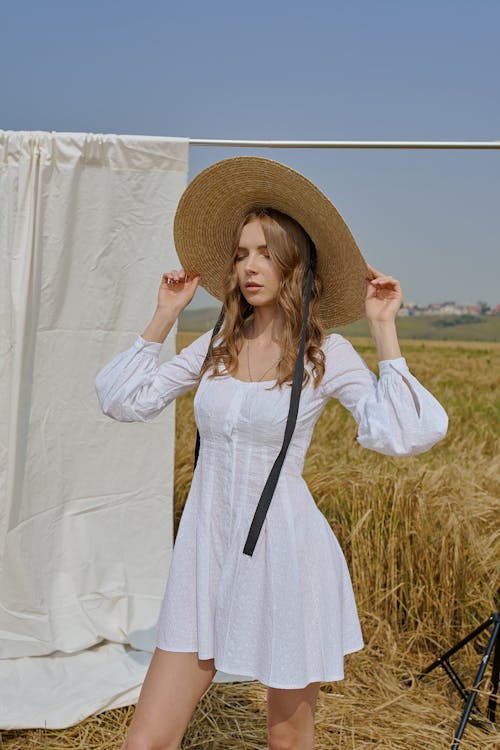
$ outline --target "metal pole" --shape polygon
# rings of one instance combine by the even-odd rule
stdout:
[[[482,659],[472,688],[469,692],[465,708],[458,728],[455,737],[451,746],[451,750],[457,750],[458,748],[471,712],[477,696],[479,686],[482,680],[489,658],[499,636],[500,630],[500,616],[498,613],[492,615],[490,619],[494,622],[494,627],[487,645],[485,653]]]
[[[344,148],[419,149],[500,149],[500,141],[293,141],[243,140],[205,139],[195,139],[189,138],[189,144],[195,146],[211,146],[269,148]]]

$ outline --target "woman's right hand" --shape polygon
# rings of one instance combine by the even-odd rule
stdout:
[[[200,280],[202,276],[188,277],[182,268],[180,271],[174,270],[163,274],[158,294],[158,301],[157,305],[159,309],[176,310],[178,315],[189,303],[194,295]]]

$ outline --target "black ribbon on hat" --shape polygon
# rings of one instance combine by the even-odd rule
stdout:
[[[303,380],[305,344],[310,299],[316,261],[316,249],[312,242],[310,253],[310,258],[307,275],[303,309],[301,338],[295,367],[290,399],[289,409],[282,447],[270,471],[254,514],[243,552],[247,556],[252,556],[256,544],[267,513],[296,423]],[[211,341],[213,340],[220,329],[224,318],[224,307],[222,307],[219,317],[213,331]],[[199,452],[200,440],[199,431],[197,430],[194,467],[196,467]],[[205,361],[208,357],[208,352]]]

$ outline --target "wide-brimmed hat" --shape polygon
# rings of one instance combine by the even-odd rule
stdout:
[[[261,157],[241,156],[226,159],[213,164],[198,174],[189,184],[180,198],[174,220],[174,243],[183,269],[189,276],[202,275],[202,286],[218,300],[223,301],[223,271],[231,251],[234,234],[241,220],[250,210],[266,207],[274,208],[290,216],[300,224],[314,242],[317,258],[316,271],[323,281],[323,293],[320,303],[320,316],[326,328],[343,325],[361,318],[365,315],[366,279],[373,277],[348,226],[329,198],[308,178],[285,164]]]

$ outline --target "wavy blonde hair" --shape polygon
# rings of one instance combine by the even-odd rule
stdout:
[[[234,234],[231,254],[224,272],[224,324],[217,335],[222,339],[216,347],[211,341],[206,360],[198,376],[198,383],[205,371],[213,367],[213,372],[207,377],[215,377],[236,372],[238,365],[238,355],[242,345],[244,322],[253,315],[253,306],[247,302],[240,289],[235,264],[242,229],[250,221],[258,218],[262,227],[270,256],[282,272],[277,302],[284,314],[284,326],[281,344],[283,357],[277,368],[278,378],[272,388],[281,387],[285,382],[291,386],[300,343],[303,315],[303,305],[311,245],[310,237],[298,222],[286,214],[271,208],[262,208],[250,212],[243,218]],[[325,371],[325,356],[321,348],[325,335],[325,330],[319,315],[319,303],[322,291],[322,283],[320,277],[314,274],[310,298],[305,347],[306,361],[312,362],[313,382],[315,388],[319,386]],[[302,386],[306,385],[311,376],[305,367]],[[220,363],[226,368],[225,374],[219,370]]]

